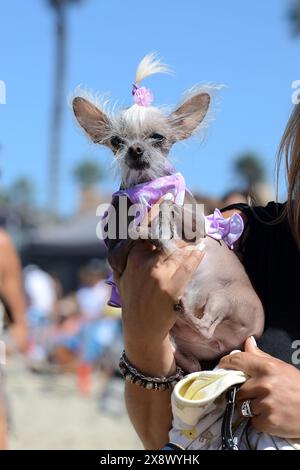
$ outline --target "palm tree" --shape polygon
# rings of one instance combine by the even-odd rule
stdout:
[[[50,210],[54,215],[57,211],[59,198],[59,177],[61,153],[61,135],[63,112],[63,106],[65,99],[66,58],[66,52],[67,46],[66,41],[67,37],[66,28],[66,10],[68,5],[81,2],[83,0],[46,0],[55,13],[55,27],[56,31],[55,38],[56,42],[55,49],[56,64],[54,74],[54,94],[52,114],[51,125],[51,135],[49,151],[49,206]]]
[[[261,205],[265,205],[269,201],[274,199],[274,191],[272,187],[266,179],[265,170],[264,166],[260,157],[253,153],[248,152],[240,155],[234,162],[234,169],[236,174],[239,178],[245,191],[246,191],[254,204]]]
[[[242,182],[246,189],[250,191],[257,183],[262,183],[265,179],[265,171],[263,166],[259,157],[253,153],[242,153],[234,162],[234,171],[242,181]]]
[[[34,203],[35,193],[35,186],[31,179],[24,177],[20,177],[14,181],[10,187],[9,190],[10,199],[14,206],[22,208],[31,209]]]
[[[79,185],[82,191],[85,191],[92,188],[99,182],[103,179],[104,174],[102,168],[99,164],[92,160],[87,159],[80,162],[73,170],[73,175],[75,180]]]
[[[99,181],[100,182],[103,179],[104,173],[101,166],[96,162],[90,159],[85,159],[78,163],[76,167],[73,170],[73,176],[80,188],[78,210],[79,213],[84,213],[95,209],[98,205],[101,199],[101,196],[95,187]]]
[[[292,33],[295,37],[300,35],[300,0],[293,0],[288,11],[288,15],[291,25],[292,29]]]

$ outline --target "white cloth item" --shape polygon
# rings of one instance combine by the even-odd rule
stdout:
[[[173,416],[173,426],[169,434],[169,441],[185,449],[194,450],[221,450],[221,427],[226,404],[225,393],[232,385],[244,383],[248,377],[241,371],[218,369],[211,371],[202,371],[189,374],[176,384],[171,397]],[[237,426],[237,413],[234,419],[236,425],[233,429],[235,436],[241,436],[239,448],[243,450],[300,450],[300,440],[283,439],[265,434],[257,431],[250,425],[246,427],[247,421],[243,421]]]
[[[111,345],[114,340],[116,336],[117,326],[116,319],[112,318],[104,318],[95,325],[95,338],[98,343],[104,348],[105,348]]]
[[[43,317],[47,317],[52,313],[55,301],[57,297],[56,294],[55,285],[52,277],[46,272],[36,266],[24,270],[24,280],[25,290],[29,298],[30,302],[30,306],[34,307],[39,314]]]
[[[91,320],[101,317],[103,314],[104,309],[109,296],[109,288],[105,281],[100,281],[93,286],[80,288],[77,293],[77,299],[81,310],[83,315],[86,319]]]

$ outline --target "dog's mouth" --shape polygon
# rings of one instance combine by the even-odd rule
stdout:
[[[140,171],[145,170],[150,168],[150,163],[147,161],[139,159],[134,160],[136,161],[131,161],[127,162],[129,168],[131,169]]]

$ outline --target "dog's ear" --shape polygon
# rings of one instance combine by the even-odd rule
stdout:
[[[81,97],[75,97],[72,103],[74,114],[80,125],[85,131],[89,136],[94,143],[101,143],[105,137],[108,132],[110,122],[108,117],[100,110],[93,104],[87,100]]]
[[[200,92],[188,98],[169,116],[169,119],[175,132],[174,133],[174,140],[182,140],[190,137],[197,128],[204,118],[208,110],[210,102],[210,95],[204,92]]]

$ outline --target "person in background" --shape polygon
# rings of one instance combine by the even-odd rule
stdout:
[[[231,190],[225,194],[223,196],[221,200],[221,207],[225,207],[229,206],[233,204],[243,203],[247,204],[249,200],[249,195],[247,191],[236,189],[232,190]]]
[[[97,364],[107,348],[113,343],[120,331],[120,318],[111,314],[107,306],[107,302],[109,297],[110,289],[106,282],[107,274],[107,266],[106,261],[93,259],[81,270],[80,275],[82,286],[77,293],[77,299],[83,318],[81,333],[80,358],[80,364],[78,370],[78,380],[80,392],[88,393],[91,387],[91,374],[93,367]]]
[[[49,360],[56,365],[58,365],[60,371],[76,372],[79,364],[79,354],[81,338],[81,327],[82,317],[79,305],[75,294],[70,294],[57,301],[53,317],[53,325],[49,333],[49,346],[48,350]]]
[[[83,316],[87,320],[99,319],[102,315],[106,303],[109,295],[109,288],[106,283],[107,273],[107,269],[106,262],[98,259],[92,259],[87,265],[80,270],[79,275],[81,286],[77,292],[76,296]]]
[[[28,314],[31,319],[42,322],[48,318],[53,311],[54,305],[57,299],[56,286],[55,282],[51,275],[46,272],[36,265],[29,265],[23,270],[25,291],[28,298],[29,308]]]
[[[12,323],[9,329],[9,333],[11,338],[20,351],[25,352],[27,348],[28,340],[28,334],[25,307],[25,300],[22,281],[22,274],[19,257],[11,239],[7,233],[1,229],[0,232],[0,289],[1,297],[11,313],[11,319]],[[5,449],[7,446],[7,413],[3,390],[3,376],[1,373],[0,378],[0,449]],[[3,337],[0,331],[0,338]]]
[[[42,367],[47,360],[47,345],[48,331],[51,320],[51,316],[54,310],[58,295],[56,282],[51,275],[36,265],[27,265],[23,271],[24,284],[27,301],[27,315],[29,327],[29,347],[27,352],[27,356],[31,368]]]

